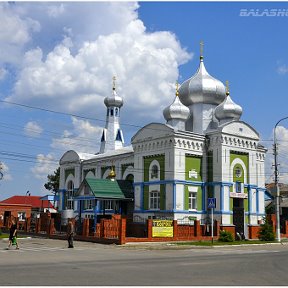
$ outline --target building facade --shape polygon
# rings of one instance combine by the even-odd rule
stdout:
[[[248,225],[258,225],[265,213],[264,200],[265,188],[264,163],[266,150],[260,143],[259,135],[253,127],[241,120],[242,108],[232,101],[227,83],[226,90],[223,83],[209,75],[204,64],[203,56],[201,55],[198,70],[193,76],[182,83],[176,90],[176,96],[172,104],[166,107],[163,112],[166,123],[151,123],[140,129],[131,139],[131,145],[125,147],[123,133],[120,127],[120,110],[124,100],[117,94],[114,82],[111,96],[105,98],[104,102],[107,108],[106,124],[101,137],[101,147],[98,154],[86,154],[69,151],[64,154],[60,161],[60,208],[63,219],[77,216],[81,209],[81,217],[92,217],[105,213],[105,202],[113,213],[121,200],[108,196],[103,198],[88,209],[84,209],[86,201],[95,200],[95,191],[87,191],[85,200],[84,189],[78,190],[85,179],[111,179],[111,172],[116,179],[133,182],[133,216],[133,220],[152,218],[194,221],[196,219],[207,225],[211,220],[211,210],[207,206],[208,198],[216,198],[216,206],[213,211],[215,219],[228,226],[235,225],[236,231],[247,235]]]

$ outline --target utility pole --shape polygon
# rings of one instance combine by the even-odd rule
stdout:
[[[280,193],[278,175],[279,175],[278,166],[279,165],[277,160],[278,152],[277,142],[276,135],[276,129],[279,123],[284,120],[287,119],[288,119],[288,116],[281,119],[275,124],[274,131],[274,175],[275,176],[274,180],[276,191],[276,235],[276,241],[281,242],[280,225]]]
[[[276,193],[276,210],[275,208],[276,216],[276,239],[279,243],[281,241],[280,228],[280,207],[280,193],[278,179],[278,165],[279,165],[277,161],[277,146],[275,138],[275,135],[274,137],[274,143],[273,147],[274,153],[274,177]],[[274,136],[275,134],[275,129],[274,131]]]
[[[3,167],[1,160],[0,163],[0,180],[2,180],[4,175],[2,171]]]

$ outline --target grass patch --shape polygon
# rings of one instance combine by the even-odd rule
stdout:
[[[3,233],[0,235],[0,239],[7,238],[9,238],[9,234],[5,233]]]
[[[1,236],[0,234],[0,239],[4,239],[9,238],[9,234],[8,233],[4,233],[2,232]],[[18,233],[17,239],[26,238],[28,237],[21,235],[19,235]]]
[[[220,242],[216,240],[212,245],[212,241],[204,241],[186,242],[177,242],[173,244],[178,245],[182,245],[203,246],[211,246],[234,245],[253,244],[261,244],[270,243],[274,243],[277,241],[266,241],[254,240],[242,241],[224,242]]]

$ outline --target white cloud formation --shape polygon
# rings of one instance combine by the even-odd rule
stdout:
[[[62,3],[44,2],[14,2],[6,4],[0,3],[0,63],[17,64],[16,68],[11,75],[16,75],[15,82],[11,94],[4,100],[70,113],[78,114],[105,120],[106,108],[102,100],[112,92],[112,76],[117,76],[117,93],[124,98],[124,105],[121,109],[121,123],[129,123],[135,125],[142,125],[148,121],[158,120],[164,121],[161,110],[173,101],[175,93],[175,82],[178,77],[178,66],[187,62],[193,56],[183,48],[174,34],[168,31],[147,32],[145,25],[138,17],[138,4],[134,2],[66,2]],[[67,150],[74,149],[80,152],[95,153],[99,151],[100,139],[104,121],[99,128],[88,121],[80,120],[72,117],[73,129],[64,131],[61,138],[52,140],[51,148],[56,149],[52,152],[37,155],[37,163],[31,170],[37,179],[47,179],[47,175],[53,173],[57,167],[57,160],[61,155],[55,155],[57,149]],[[32,121],[25,128],[26,132],[34,130],[35,136],[43,132],[41,127]]]
[[[0,30],[0,63],[10,63],[14,64],[20,62],[23,51],[24,46],[31,40],[31,33],[40,31],[40,26],[38,22],[28,17],[23,17],[14,11],[13,10],[13,5],[6,3],[0,3],[0,17],[1,21]]]
[[[8,165],[3,162],[1,162],[1,172],[3,173],[3,177],[1,181],[9,181],[13,180],[12,175],[10,173]]]
[[[42,154],[38,154],[37,157],[37,162],[35,166],[31,168],[31,170],[34,175],[37,179],[40,179],[47,180],[47,175],[49,174],[53,174],[53,173],[57,168],[59,166],[55,158],[55,155],[52,153],[50,153],[46,155]]]
[[[33,121],[29,121],[24,127],[24,134],[30,137],[40,137],[43,131],[43,129],[40,125]]]
[[[102,130],[104,128],[91,125],[90,121],[84,120],[80,120],[72,116],[73,129],[71,131],[65,130],[61,138],[54,138],[51,145],[52,148],[61,149],[65,151],[70,150],[76,150],[77,152],[90,153],[95,153],[99,152],[100,139]]]
[[[279,74],[283,75],[288,73],[288,66],[284,64],[280,66],[278,66],[277,71]]]
[[[0,68],[0,81],[4,80],[8,72],[6,69],[2,68]]]
[[[65,36],[62,42],[57,44],[47,55],[40,47],[29,50],[25,55],[23,62],[23,67],[14,88],[14,92],[7,100],[40,106],[70,113],[75,113],[103,119],[105,114],[104,97],[111,93],[112,76],[117,75],[117,93],[124,98],[124,106],[125,112],[121,115],[123,123],[131,123],[131,114],[140,118],[137,124],[142,125],[148,115],[151,120],[159,119],[163,120],[162,109],[171,103],[174,97],[174,84],[178,76],[178,66],[189,60],[192,56],[182,48],[175,35],[168,31],[148,33],[143,22],[137,18],[137,3],[97,3],[82,6],[65,3],[54,11],[50,6],[41,5],[50,11],[45,19],[41,20],[38,14],[34,16],[41,24],[41,28],[45,27],[42,22],[53,14],[54,21],[60,25],[65,17],[71,17],[76,14],[75,6],[82,10],[90,8],[95,12],[99,8],[96,18],[91,23],[85,18],[92,19],[91,11],[81,19],[80,24],[88,40],[82,42],[77,38],[81,33],[77,27],[79,16],[73,21],[68,22],[70,27],[65,26],[65,31],[69,29],[71,37]],[[101,22],[104,32],[99,29]],[[84,16],[84,11],[78,13]],[[58,17],[57,12],[62,15]],[[104,14],[99,13],[104,10]],[[75,45],[78,49],[74,49]]]
[[[284,183],[288,183],[288,129],[282,126],[278,126],[276,129],[276,141],[278,149],[278,152],[277,161],[279,165],[278,167],[279,175],[279,182]],[[268,150],[266,159],[265,164],[266,173],[267,177],[267,182],[273,182],[275,177],[274,176],[274,154],[273,145],[271,145]]]

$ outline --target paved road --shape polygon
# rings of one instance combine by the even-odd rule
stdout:
[[[272,245],[240,247],[195,248],[181,249],[176,249],[172,246],[154,244],[150,245],[127,245],[123,246],[105,245],[75,241],[75,249],[67,249],[66,241],[45,239],[26,239],[20,241],[20,250],[5,250],[8,241],[0,240],[0,280],[0,285],[54,285],[86,285],[115,285],[134,286],[143,285],[147,286],[154,285],[245,285],[287,285],[288,281],[288,245]]]

